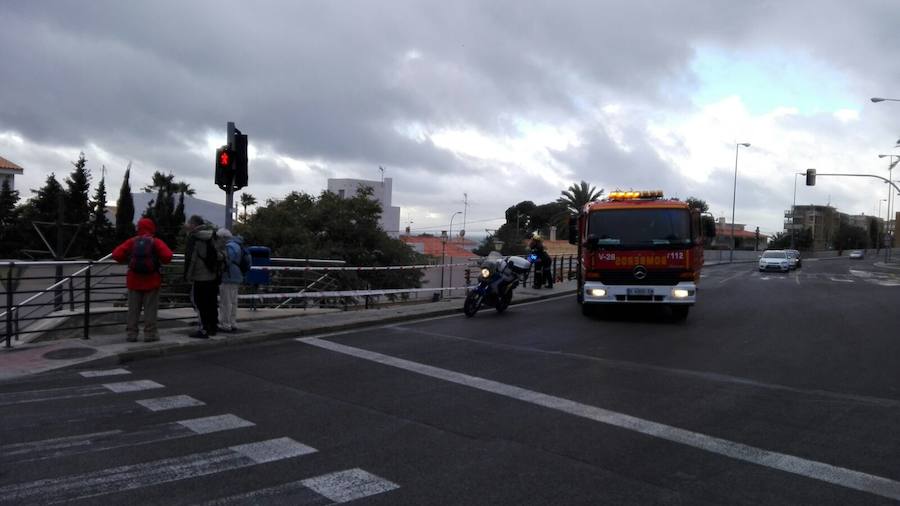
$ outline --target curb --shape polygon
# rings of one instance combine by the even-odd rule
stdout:
[[[194,343],[171,345],[138,350],[121,352],[86,363],[100,363],[121,364],[151,358],[156,358],[210,350],[226,347],[234,347],[259,343],[341,331],[380,326],[386,324],[450,315],[462,312],[462,307],[439,309],[413,314],[398,315],[364,321],[349,322],[304,329],[273,331],[262,334],[243,336],[239,336],[225,340],[201,341]],[[573,289],[513,301],[512,306],[525,303],[538,301],[575,294],[577,290]]]

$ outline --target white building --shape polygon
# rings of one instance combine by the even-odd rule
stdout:
[[[383,182],[357,179],[327,179],[327,191],[338,194],[342,198],[350,198],[356,195],[358,189],[366,187],[372,188],[373,192],[372,198],[379,202],[382,208],[382,213],[379,223],[383,230],[392,238],[398,238],[400,234],[400,207],[392,205],[392,178],[385,178]]]
[[[0,156],[0,186],[5,180],[9,180],[9,185],[11,190],[15,190],[15,175],[23,175],[23,168],[12,162]]]

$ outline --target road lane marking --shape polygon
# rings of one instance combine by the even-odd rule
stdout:
[[[829,277],[830,280],[834,282],[851,283],[855,282],[851,279],[837,278],[833,277]]]
[[[35,505],[61,503],[108,494],[194,478],[254,466],[261,463],[297,457],[314,453],[315,449],[285,437],[271,440],[234,446],[217,450],[138,464],[120,466],[87,473],[21,483],[0,487],[0,504]]]
[[[131,374],[131,372],[127,370],[122,368],[106,370],[94,370],[84,371],[79,373],[82,377],[89,378],[110,376]]]
[[[677,443],[734,459],[893,499],[900,500],[900,482],[886,478],[799,457],[763,449],[720,438],[691,431],[515,386],[349,346],[316,338],[299,338],[300,342],[313,346],[377,363],[544,407],[660,439]]]
[[[796,393],[811,397],[820,397],[841,402],[851,402],[891,408],[900,408],[900,400],[835,392],[815,389],[805,389],[778,384],[762,382],[746,378],[705,371],[698,371],[657,366],[635,362],[624,361],[560,351],[545,350],[511,344],[491,342],[421,329],[402,325],[394,325],[387,328],[460,341],[497,348],[578,359],[599,363],[611,368],[634,372],[644,372],[649,371],[710,381],[733,384],[755,388]]]
[[[338,504],[372,496],[397,489],[399,485],[357,468],[349,470],[337,472],[232,496],[222,498],[207,502],[205,506],[223,506],[254,505],[270,503],[289,504],[296,506],[334,504]],[[323,502],[323,498],[327,498],[330,502]]]
[[[747,273],[748,272],[742,271],[730,276],[725,278],[719,281],[720,285],[730,280],[738,277]]]
[[[22,462],[64,457],[113,449],[137,446],[200,435],[254,426],[255,424],[231,414],[226,414],[161,424],[135,431],[113,430],[30,442],[9,444],[0,446],[0,463]]]
[[[30,403],[64,399],[79,398],[97,396],[111,393],[126,393],[161,388],[165,388],[161,384],[148,380],[136,381],[72,387],[65,387],[49,389],[4,393],[0,394],[0,406]]]
[[[135,402],[151,411],[156,412],[182,408],[204,406],[205,403],[187,395],[173,396],[139,400]]]

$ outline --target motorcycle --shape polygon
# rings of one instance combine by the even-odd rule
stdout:
[[[467,294],[464,304],[464,314],[468,317],[474,316],[483,306],[492,307],[499,313],[503,313],[511,303],[514,289],[519,285],[522,276],[529,272],[533,263],[537,260],[537,255],[531,254],[528,258],[516,257],[506,257],[501,259],[484,261],[481,265],[481,270],[477,285]]]

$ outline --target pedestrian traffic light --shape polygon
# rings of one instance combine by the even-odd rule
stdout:
[[[809,186],[813,186],[815,185],[816,175],[816,169],[807,169],[806,172],[806,185]]]
[[[222,146],[216,150],[215,167],[215,184],[224,190],[228,191],[231,186],[234,179],[235,156],[233,151],[227,146]]]
[[[248,156],[247,151],[248,143],[248,139],[247,135],[239,133],[239,131],[235,133],[233,150],[234,162],[234,172],[233,189],[236,190],[246,187],[248,183]]]

